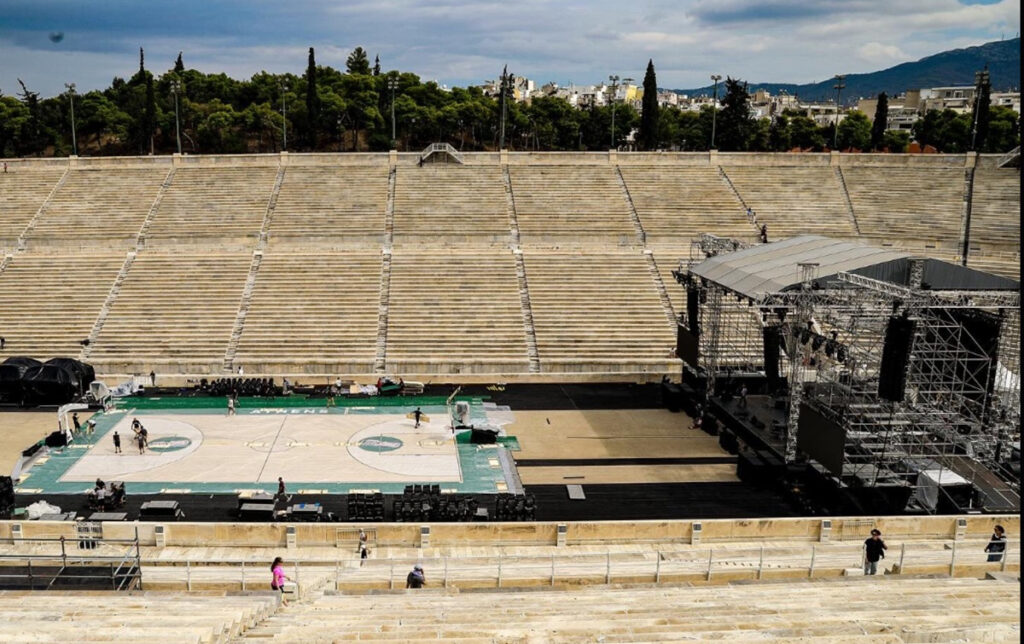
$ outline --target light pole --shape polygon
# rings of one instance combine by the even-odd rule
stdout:
[[[283,145],[282,150],[287,151],[287,124],[286,101],[286,93],[289,88],[287,83],[281,80],[280,87],[282,98],[282,105],[283,125],[282,129],[283,135]]]
[[[177,151],[178,155],[182,154],[179,117],[178,99],[181,89],[181,84],[180,80],[175,79],[170,82],[170,90],[174,98],[175,120]]]
[[[837,101],[835,125],[834,136],[834,149],[838,149],[838,134],[839,114],[841,107],[841,92],[843,88],[845,88],[844,80],[846,76],[844,75],[837,75],[833,78],[838,82],[833,86],[837,91]]]
[[[711,139],[710,149],[715,149],[716,126],[718,102],[717,98],[718,92],[718,83],[722,77],[720,74],[712,74],[710,77],[714,84],[714,95],[712,109],[713,107],[713,119]]]
[[[65,83],[65,87],[67,88],[70,101],[70,113],[72,134],[73,154],[77,157],[77,141],[75,123],[73,98],[76,87],[75,83]]]
[[[392,149],[396,149],[396,132],[395,109],[395,92],[399,85],[398,77],[390,76],[387,82],[387,86],[391,93],[391,104],[390,108],[391,114],[391,135],[391,145]]]
[[[983,71],[976,72],[975,77],[974,114],[972,129],[971,150],[976,151],[976,138],[979,118],[982,106],[980,101],[984,85],[988,84],[990,75],[986,64]]]
[[[502,74],[500,78],[501,81],[500,88],[501,112],[500,117],[500,127],[499,150],[504,149],[505,133],[505,127],[507,108],[508,97],[511,92],[511,86],[514,80],[514,75],[507,73],[507,65],[503,70]]]
[[[610,75],[609,78],[610,84],[609,91],[611,107],[612,111],[611,116],[611,145],[610,149],[615,149],[615,96],[618,86],[619,75]]]

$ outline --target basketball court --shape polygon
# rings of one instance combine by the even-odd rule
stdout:
[[[408,409],[393,405],[351,404],[339,407],[262,406],[258,399],[248,400],[231,416],[220,399],[197,399],[193,408],[178,399],[161,408],[159,401],[149,401],[141,408],[136,401],[94,416],[96,428],[92,435],[79,435],[68,447],[55,449],[35,461],[18,482],[19,493],[57,494],[80,493],[92,488],[96,479],[125,482],[127,494],[181,493],[235,493],[243,489],[276,492],[278,476],[284,479],[289,492],[336,494],[369,490],[399,494],[407,484],[438,484],[442,489],[463,493],[498,493],[519,485],[511,459],[504,453],[507,447],[518,448],[514,439],[502,437],[496,445],[469,444],[467,432],[453,433],[443,398],[420,406],[426,415],[418,428]],[[136,418],[148,431],[148,446],[141,454],[131,425]],[[483,422],[488,412],[479,401],[470,403],[475,421]],[[120,435],[121,453],[116,453],[113,436]]]

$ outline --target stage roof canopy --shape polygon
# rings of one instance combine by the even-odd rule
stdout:
[[[814,235],[805,235],[722,254],[707,259],[691,268],[691,274],[713,282],[733,292],[753,299],[798,287],[801,280],[799,263],[817,263],[816,280],[822,287],[836,286],[834,277],[841,272],[849,272],[903,286],[908,285],[911,253],[896,248],[880,248]],[[934,259],[926,259],[922,284],[934,290],[1019,290],[1019,282]]]

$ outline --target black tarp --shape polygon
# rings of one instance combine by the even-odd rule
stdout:
[[[27,357],[8,357],[0,366],[0,400],[7,402],[21,402],[23,391],[23,377],[28,370],[42,365],[40,361]]]
[[[50,364],[34,367],[25,372],[22,381],[25,401],[34,404],[58,405],[71,402],[78,396],[81,386],[77,376],[64,367]]]
[[[74,359],[68,358],[54,358],[46,361],[45,365],[53,365],[65,368],[77,378],[79,385],[78,395],[82,395],[89,386],[95,379],[95,372],[92,366]]]

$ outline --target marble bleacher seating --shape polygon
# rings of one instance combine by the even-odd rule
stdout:
[[[215,374],[221,371],[251,262],[251,255],[222,253],[188,254],[178,252],[166,254],[147,251],[139,254],[130,268],[90,354],[90,362],[97,365],[97,370],[118,373],[145,373],[156,364],[165,372],[176,365],[187,373]]]
[[[13,252],[17,246],[17,240],[57,184],[64,172],[63,168],[42,167],[36,170],[21,166],[12,168],[6,173],[0,173],[0,257],[6,252]]]
[[[427,164],[422,167],[402,166],[397,169],[394,204],[394,240],[396,245],[406,244],[413,245],[425,243],[432,245],[488,244],[507,245],[510,238],[510,231],[505,188],[501,168],[497,166],[469,166],[438,164]]]
[[[378,328],[378,308],[381,268],[381,253],[372,251],[328,252],[282,252],[272,248],[262,258],[235,360],[251,372],[286,373],[313,371],[320,373],[370,373],[373,367]]]
[[[135,247],[136,238],[168,172],[167,168],[130,168],[92,168],[71,170],[64,184],[56,193],[28,237],[28,246],[77,246],[87,249],[111,250],[116,247],[126,251]]]
[[[36,251],[15,255],[0,278],[0,333],[7,340],[3,355],[27,356],[43,360],[54,357],[68,357],[77,358],[82,348],[80,342],[89,336],[109,290],[125,260],[124,254],[53,254]]]
[[[579,165],[539,166],[513,166],[509,167],[521,239],[524,246],[560,244],[634,245],[638,243],[626,200],[612,167]]]
[[[515,262],[510,251],[462,251],[436,250],[430,253],[395,250],[391,262],[389,324],[387,342],[387,363],[389,370],[401,372],[460,373],[485,372],[526,372],[528,367],[528,356]]]
[[[723,166],[724,170],[742,199],[756,213],[758,226],[766,224],[770,241],[801,234],[821,234],[839,238],[852,238],[856,236],[842,193],[842,188],[832,166]]]
[[[387,167],[353,165],[309,166],[292,165],[286,169],[270,228],[271,243],[276,246],[287,244],[301,246],[312,244],[325,247],[350,246],[355,242],[362,245],[379,247],[383,240],[385,229],[385,212],[388,194],[388,171]]]

